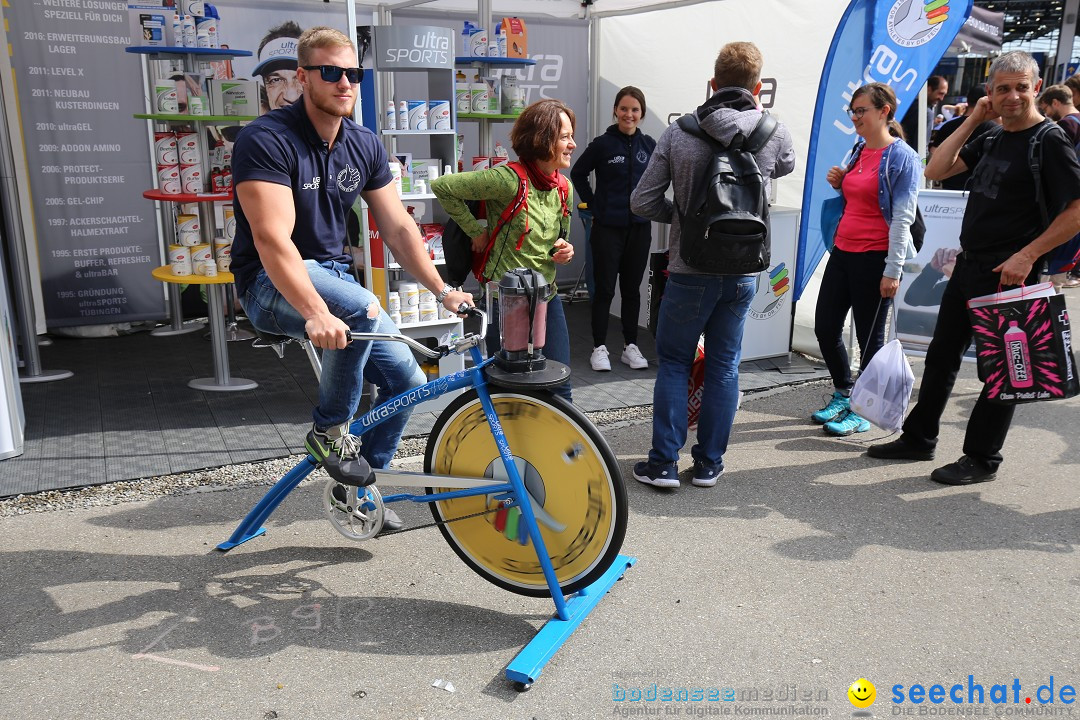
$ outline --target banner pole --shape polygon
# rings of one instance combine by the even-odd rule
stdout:
[[[73,372],[66,370],[46,371],[42,369],[38,345],[29,267],[22,225],[18,220],[19,197],[16,189],[14,156],[7,118],[6,102],[0,93],[0,180],[4,208],[4,230],[11,266],[13,285],[13,303],[16,314],[22,349],[23,370],[19,379],[23,383],[47,382],[73,377]]]

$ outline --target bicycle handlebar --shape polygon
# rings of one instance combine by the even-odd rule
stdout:
[[[452,340],[450,346],[443,345],[433,349],[413,339],[399,333],[378,333],[350,332],[350,342],[358,340],[402,342],[419,354],[427,358],[434,359],[443,357],[452,352],[459,353],[471,347],[478,345],[485,340],[488,326],[486,313],[474,306],[468,306],[462,303],[457,313],[480,318],[481,324],[481,330],[479,335],[470,333],[463,337]]]

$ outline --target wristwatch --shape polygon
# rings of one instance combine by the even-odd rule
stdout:
[[[455,288],[448,284],[444,284],[444,285],[440,292],[436,295],[437,302],[441,304],[450,293],[454,292]]]

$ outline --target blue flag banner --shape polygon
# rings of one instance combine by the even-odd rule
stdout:
[[[917,97],[935,67],[971,13],[973,0],[852,0],[839,22],[824,64],[811,131],[800,223],[794,297],[798,300],[826,250],[826,242],[822,235],[820,218],[822,201],[836,196],[836,191],[825,181],[828,168],[841,164],[857,139],[853,125],[847,113],[853,92],[864,83],[881,82],[890,85],[898,97],[897,121],[901,118]]]

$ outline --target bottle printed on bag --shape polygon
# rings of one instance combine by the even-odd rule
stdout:
[[[387,102],[385,114],[385,130],[397,130],[397,113],[393,100]]]
[[[1017,321],[1010,321],[1010,328],[1004,334],[1005,350],[1011,385],[1016,389],[1030,388],[1034,383],[1031,371],[1029,346],[1027,337],[1023,330],[1018,327]]]

